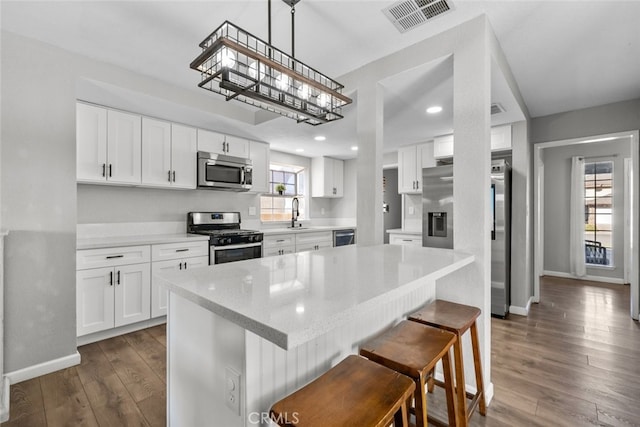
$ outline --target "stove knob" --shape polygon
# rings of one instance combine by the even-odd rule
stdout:
[[[254,237],[253,235],[249,235],[248,238],[248,242],[252,242],[254,241]]]
[[[257,242],[263,241],[262,240],[262,235],[256,235],[254,240]]]
[[[231,238],[228,237],[224,239],[224,244],[230,244],[231,242]]]

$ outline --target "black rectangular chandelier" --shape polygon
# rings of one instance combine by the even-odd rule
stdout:
[[[200,87],[225,96],[227,101],[234,99],[293,119],[300,123],[306,123],[314,126],[343,118],[341,108],[353,101],[341,93],[343,86],[339,83],[296,59],[257,37],[227,21],[200,43],[203,52],[190,64],[190,68],[201,72]],[[292,8],[292,28],[294,10]]]

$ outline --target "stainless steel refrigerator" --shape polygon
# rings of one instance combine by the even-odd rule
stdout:
[[[491,251],[491,312],[493,316],[504,317],[508,314],[510,302],[510,222],[511,212],[510,193],[511,171],[509,165],[504,159],[492,161],[491,170],[491,187],[489,193],[492,208]],[[453,165],[447,165],[423,169],[423,192],[422,196],[423,212],[423,246],[427,247],[448,248],[453,249],[453,232],[454,228],[453,205]]]

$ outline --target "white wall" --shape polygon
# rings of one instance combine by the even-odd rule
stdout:
[[[623,209],[624,203],[623,164],[624,158],[631,156],[628,139],[623,140],[545,148],[543,153],[545,170],[544,185],[544,262],[543,267],[545,271],[570,274],[569,251],[569,225],[571,169],[571,156],[598,157],[616,156],[611,159],[614,163],[613,194],[614,213],[613,220],[614,227],[613,240],[613,268],[587,268],[587,275],[622,280],[624,273],[624,228],[622,227],[624,215]],[[589,162],[589,158],[584,161]]]

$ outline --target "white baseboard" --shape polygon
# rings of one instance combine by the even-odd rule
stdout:
[[[77,338],[77,346],[80,346],[122,335],[166,323],[166,316],[162,316],[160,317],[154,318],[132,324],[106,330],[83,336]]]
[[[5,376],[0,376],[0,423],[6,422],[9,418],[10,390],[10,380]]]
[[[552,271],[544,270],[542,275],[556,277],[573,279],[590,281],[606,283],[623,285],[625,283],[623,279],[598,276],[588,275],[581,277],[576,276],[569,273]]]
[[[516,315],[527,316],[529,312],[531,305],[534,301],[534,297],[532,295],[528,300],[526,306],[524,307],[517,306],[511,305],[509,308],[509,312]]]
[[[64,357],[52,360],[18,370],[12,372],[6,373],[6,376],[9,380],[11,384],[14,384],[44,375],[60,370],[80,364],[81,358],[79,352],[76,351],[75,353]]]

